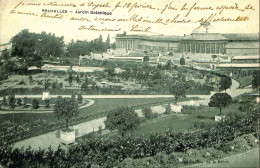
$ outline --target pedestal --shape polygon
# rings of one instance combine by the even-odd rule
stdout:
[[[225,116],[215,116],[215,121],[218,122],[219,122],[223,119],[224,121]]]
[[[48,91],[44,91],[43,93],[42,100],[50,99],[50,92]]]
[[[66,145],[71,144],[75,142],[75,130],[71,130],[73,131],[64,132],[66,131],[60,131],[60,138],[62,142],[62,143]]]

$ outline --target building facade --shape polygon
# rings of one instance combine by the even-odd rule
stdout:
[[[147,51],[170,52],[188,53],[197,54],[216,54],[239,55],[254,55],[259,54],[259,33],[253,34],[221,34],[216,32],[214,28],[208,24],[203,23],[189,35],[179,36],[146,36],[136,35],[116,36],[116,48],[120,49],[124,49],[128,51],[135,50]]]

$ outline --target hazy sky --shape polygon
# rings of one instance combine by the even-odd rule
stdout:
[[[12,36],[24,29],[29,29],[30,32],[35,32],[39,33],[42,31],[54,33],[58,36],[64,36],[66,43],[72,39],[89,40],[99,37],[100,32],[96,31],[82,30],[78,30],[79,27],[83,25],[87,26],[94,25],[100,28],[121,28],[120,32],[102,32],[104,40],[109,33],[113,42],[115,34],[125,31],[129,34],[140,34],[153,35],[149,33],[143,33],[129,32],[132,26],[137,23],[131,22],[123,22],[119,23],[115,22],[106,22],[102,24],[101,22],[73,21],[68,20],[73,16],[84,17],[91,19],[96,17],[113,18],[117,19],[122,17],[124,18],[128,18],[134,14],[136,14],[145,18],[174,18],[178,14],[171,11],[167,11],[162,14],[144,9],[134,9],[130,12],[124,9],[118,9],[112,12],[112,15],[107,16],[101,15],[78,14],[68,13],[64,15],[64,19],[40,18],[41,17],[14,14],[10,14],[11,10],[20,2],[29,3],[42,3],[46,2],[69,3],[73,2],[76,4],[92,2],[88,0],[72,1],[51,0],[49,1],[41,0],[0,0],[1,5],[0,24],[0,43],[8,42]],[[210,23],[218,33],[255,33],[259,32],[259,0],[196,0],[198,5],[210,6],[223,4],[228,6],[237,4],[240,6],[245,6],[245,4],[251,4],[256,10],[248,10],[241,13],[241,15],[245,15],[250,16],[249,20],[245,22],[220,22]],[[194,28],[198,27],[200,23],[190,23],[186,24],[180,23],[171,24],[167,25],[155,24],[148,25],[141,22],[139,26],[145,26],[143,27],[152,26],[151,31],[161,34],[168,35],[177,35],[190,34]],[[42,15],[42,9],[55,9],[70,10],[74,12],[77,10],[83,10],[90,11],[92,8],[84,7],[56,7],[50,6],[46,7],[40,6],[20,6],[15,9],[15,12],[21,11],[32,12]],[[176,8],[185,2],[181,0],[147,0],[145,1],[138,1],[136,2],[149,3],[156,7],[158,6],[163,7],[168,3],[172,2]],[[234,10],[226,10],[219,16],[231,17],[239,14],[240,11]],[[189,17],[191,18],[201,16],[199,17],[209,16],[209,13],[205,12],[192,11]],[[110,0],[108,1],[102,0],[100,1],[93,1],[96,3],[100,2],[101,3],[109,2],[111,5],[115,4],[120,0]],[[93,11],[103,11],[110,12],[112,9],[104,8],[98,8]],[[187,0],[187,6],[190,7],[195,1]],[[132,4],[136,1],[120,1],[122,5],[127,2],[131,2]]]

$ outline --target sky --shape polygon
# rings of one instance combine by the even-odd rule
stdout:
[[[8,42],[15,35],[24,29],[29,29],[29,31],[39,33],[43,31],[49,33],[53,33],[57,36],[64,36],[65,43],[67,43],[72,39],[87,40],[89,41],[95,38],[98,38],[101,33],[104,40],[110,33],[111,41],[115,41],[115,34],[125,31],[129,34],[156,35],[151,33],[139,32],[130,32],[131,27],[137,23],[134,22],[106,22],[102,24],[101,22],[72,21],[68,20],[73,16],[84,17],[91,19],[95,17],[113,18],[117,19],[122,17],[125,18],[130,18],[134,13],[145,18],[174,18],[178,14],[171,11],[167,11],[162,14],[146,9],[133,9],[130,13],[125,9],[118,9],[114,11],[107,8],[98,8],[93,11],[101,11],[112,12],[112,15],[108,16],[101,15],[73,14],[69,13],[65,14],[65,18],[63,19],[42,18],[33,16],[14,14],[10,13],[14,8],[15,12],[19,11],[42,14],[42,9],[48,9],[71,10],[74,12],[77,10],[84,10],[88,11],[93,10],[87,7],[56,7],[50,6],[46,7],[40,6],[18,6],[15,10],[14,7],[21,2],[26,3],[42,3],[46,2],[69,3],[74,3],[78,4],[92,2],[89,0],[69,1],[53,0],[48,1],[44,0],[0,0],[0,44]],[[230,6],[236,3],[240,6],[244,6],[247,4],[251,4],[255,9],[242,12],[241,15],[245,15],[249,16],[249,20],[244,22],[216,22],[211,24],[218,33],[259,33],[259,0],[196,0],[197,4],[204,6],[225,5]],[[166,35],[179,35],[190,34],[195,28],[199,26],[199,23],[178,23],[166,25],[156,24],[138,23],[139,26],[146,27],[151,26],[151,32]],[[172,2],[173,6],[179,6],[187,2],[187,6],[191,6],[196,1],[186,0],[145,0],[141,3],[146,4],[150,3],[154,6],[164,7],[168,3]],[[104,32],[84,30],[78,30],[78,28],[83,25],[87,26],[94,25],[99,28],[120,28],[120,31],[116,32]],[[225,10],[220,16],[230,17],[240,15],[238,10]],[[207,16],[210,14],[205,11],[192,11],[189,16],[191,18]],[[104,3],[108,2],[113,5],[119,2],[118,0],[99,0],[93,2],[98,3]],[[124,0],[119,3],[123,4],[132,2],[132,4],[136,1]],[[185,15],[185,13],[181,13],[181,15]]]

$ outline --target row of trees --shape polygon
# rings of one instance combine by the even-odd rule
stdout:
[[[73,40],[67,45],[64,44],[64,37],[58,37],[54,34],[44,32],[38,33],[33,33],[28,31],[28,28],[20,32],[13,37],[10,41],[12,44],[11,53],[6,49],[4,49],[1,55],[1,59],[0,60],[4,60],[4,62],[0,61],[1,68],[1,72],[5,72],[10,73],[14,72],[17,73],[26,73],[28,67],[32,66],[41,67],[43,63],[42,64],[43,59],[53,59],[53,57],[60,57],[64,56],[71,57],[77,57],[77,58],[81,55],[90,55],[91,52],[96,52],[100,53],[104,52],[112,46],[110,43],[110,38],[109,34],[105,42],[100,34],[100,37],[89,42],[86,40],[81,41],[77,40],[75,43]],[[1,75],[0,80],[6,79],[5,75]]]
[[[81,55],[83,56],[86,55],[90,55],[92,51],[93,52],[97,53],[96,52],[100,53],[108,51],[106,50],[110,48],[111,48],[110,40],[110,36],[107,37],[106,41],[103,41],[103,38],[101,34],[100,37],[89,42],[90,41],[84,40],[83,41],[77,40],[75,43],[73,39],[66,47],[65,54],[65,56],[72,57],[77,57]]]

